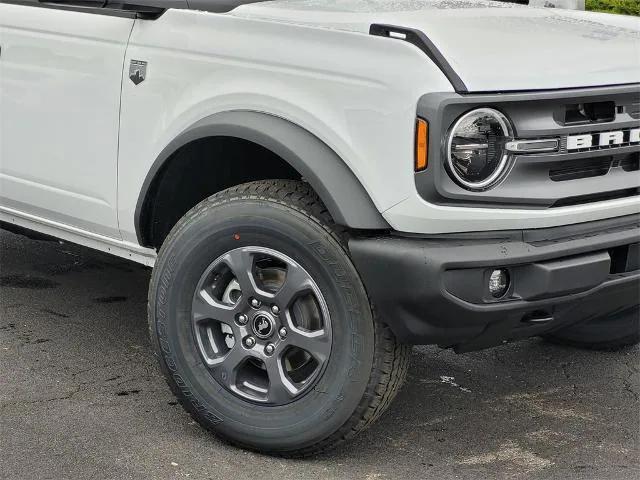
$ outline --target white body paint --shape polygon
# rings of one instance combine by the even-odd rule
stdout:
[[[620,144],[623,142],[623,131],[617,131],[615,132],[604,132],[599,135],[599,146],[606,146]]]
[[[214,113],[238,110],[259,111],[287,119],[314,134],[334,150],[357,177],[391,227],[404,232],[433,233],[549,227],[625,215],[640,211],[636,199],[621,199],[547,210],[446,207],[428,203],[417,194],[412,167],[414,124],[418,98],[429,92],[454,92],[447,78],[421,51],[406,42],[367,35],[371,22],[401,25],[424,30],[472,91],[517,91],[622,84],[640,81],[640,50],[640,32],[636,19],[578,12],[520,7],[482,1],[325,2],[318,0],[280,1],[244,5],[227,14],[170,9],[155,21],[0,3],[0,219],[48,232],[72,240],[110,251],[115,245],[148,264],[154,252],[138,247],[134,221],[136,203],[149,169],[160,152],[187,127]],[[137,87],[128,78],[128,64],[133,60],[148,61],[147,79]]]

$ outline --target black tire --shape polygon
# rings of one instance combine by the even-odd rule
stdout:
[[[604,317],[597,318],[576,324],[548,335],[544,337],[554,343],[595,350],[616,350],[640,343],[640,313],[638,305],[629,309]]]
[[[319,198],[306,183],[286,180],[271,180],[244,184],[216,194],[197,205],[183,217],[173,229],[161,248],[150,284],[148,309],[151,340],[162,370],[170,387],[182,405],[200,425],[236,445],[265,453],[293,457],[309,456],[325,451],[354,436],[377,419],[386,409],[400,388],[406,375],[410,348],[398,343],[389,328],[374,317],[365,289],[347,251],[344,231],[334,223]],[[289,256],[305,269],[317,284],[326,301],[331,320],[332,342],[331,351],[322,374],[305,394],[285,405],[268,406],[246,401],[223,387],[213,378],[196,346],[190,317],[191,303],[198,280],[209,265],[222,254],[239,245],[255,245],[275,250]]]

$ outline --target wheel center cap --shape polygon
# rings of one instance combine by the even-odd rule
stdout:
[[[274,321],[271,317],[263,313],[258,313],[254,318],[252,322],[252,328],[256,336],[262,339],[266,339],[270,337],[273,333],[275,329]]]

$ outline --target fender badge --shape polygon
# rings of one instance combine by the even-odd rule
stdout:
[[[138,85],[143,82],[146,78],[147,68],[147,61],[131,60],[130,64],[129,73],[129,77],[134,84]]]

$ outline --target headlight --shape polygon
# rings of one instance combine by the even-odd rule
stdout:
[[[480,108],[469,112],[458,119],[450,130],[447,140],[447,164],[450,175],[462,186],[471,190],[485,190],[496,184],[505,173],[509,165],[509,155],[505,148],[506,143],[512,139],[512,129],[508,119],[501,113],[491,108]]]

